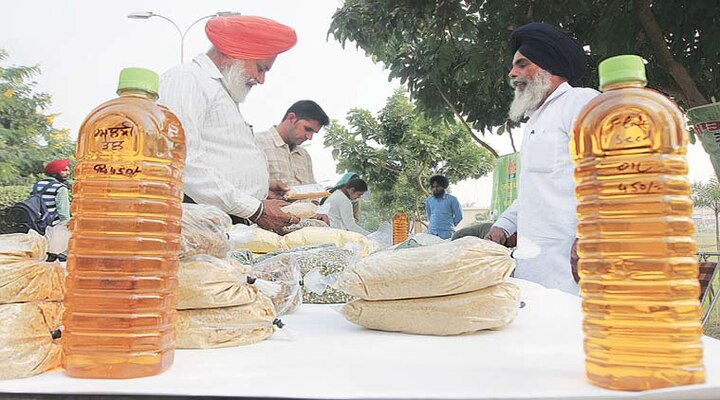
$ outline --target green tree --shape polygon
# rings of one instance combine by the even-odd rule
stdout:
[[[479,147],[470,140],[459,123],[444,121],[438,118],[428,118],[418,111],[406,96],[404,90],[397,90],[388,100],[386,105],[375,118],[368,110],[354,109],[347,114],[348,128],[333,120],[325,135],[325,146],[333,148],[333,156],[338,162],[337,171],[354,171],[367,181],[372,193],[372,208],[384,221],[394,212],[399,210],[408,211],[413,219],[422,220],[424,216],[424,201],[428,194],[428,179],[434,174],[444,174],[452,183],[469,178],[480,178],[492,169],[493,156],[486,150]]]
[[[711,96],[720,91],[720,3],[716,0],[575,0],[484,0],[346,0],[334,16],[329,31],[340,43],[354,42],[377,62],[383,62],[392,78],[399,78],[424,110],[434,115],[459,116],[478,131],[496,127],[501,134],[511,127],[507,120],[506,113],[513,94],[506,77],[512,57],[508,48],[508,38],[513,29],[528,22],[542,21],[558,25],[570,32],[590,50],[590,68],[583,84],[589,87],[598,87],[596,67],[599,60],[618,54],[638,54],[648,60],[647,69],[650,86],[674,97],[683,108],[706,104]]]
[[[717,179],[713,178],[707,183],[698,182],[694,183],[692,189],[692,195],[693,205],[696,207],[703,207],[708,208],[713,211],[714,215],[715,228],[716,250],[720,253],[720,226],[719,222],[720,210],[720,185]]]
[[[74,154],[75,143],[69,140],[69,131],[65,129],[57,129],[53,127],[55,115],[47,112],[52,100],[48,94],[35,92],[36,81],[31,80],[41,72],[38,66],[25,66],[3,65],[8,57],[7,52],[0,48],[0,186],[11,185],[21,185],[32,183],[42,175],[44,163],[56,158],[68,158]]]

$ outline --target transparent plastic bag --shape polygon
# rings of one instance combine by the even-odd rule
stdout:
[[[48,246],[48,242],[46,238],[32,229],[27,233],[4,234],[0,235],[0,263],[10,263],[19,261],[32,260],[44,261],[47,256]]]
[[[388,248],[392,246],[393,238],[393,232],[392,225],[388,223],[380,225],[376,231],[368,235],[367,237],[373,245],[373,251],[380,251]]]
[[[61,358],[60,330],[62,325],[63,304],[59,302],[27,302],[27,303],[0,304],[0,319],[3,323],[3,327],[0,331],[0,358],[3,362],[0,371],[0,379],[12,379],[33,376],[60,366]]]
[[[176,347],[190,349],[227,347],[245,345],[259,342],[268,338],[274,333],[277,322],[275,309],[271,300],[266,295],[258,294],[256,300],[248,304],[237,306],[218,308],[187,310],[178,311],[176,323]]]
[[[290,204],[281,208],[282,211],[292,216],[299,218],[309,218],[313,216],[317,213],[319,206],[310,202],[304,201],[298,201]]]
[[[281,289],[276,296],[270,296],[279,317],[293,312],[302,304],[302,278],[298,264],[294,260],[292,256],[292,252],[282,252],[276,255],[260,257],[252,266],[250,272],[255,277],[268,281],[279,284]]]
[[[207,255],[198,255],[181,260],[178,270],[177,310],[211,308],[244,305],[254,302],[257,297],[257,289],[247,283],[247,275],[250,268],[233,260],[221,259]]]
[[[233,226],[229,233],[229,241],[234,249],[245,249],[257,254],[263,254],[287,248],[285,243],[283,237],[273,232],[262,229],[255,225],[245,225],[239,224]]]
[[[398,300],[369,301],[365,300],[353,300],[341,308],[341,313],[348,321],[370,329],[428,335],[438,335],[442,336],[457,335],[488,329],[499,329],[511,323],[516,316],[520,307],[520,289],[515,285],[507,282],[475,291],[452,295],[435,297]]]
[[[346,249],[340,249],[333,245],[325,245],[316,247],[304,248],[291,253],[295,263],[299,266],[303,279],[304,284],[303,289],[303,303],[314,304],[332,304],[345,303],[355,298],[340,290],[330,287],[317,289],[318,283],[324,286],[325,279],[329,276],[340,273],[345,270],[356,257],[352,252]]]
[[[284,236],[292,232],[308,227],[313,227],[328,228],[328,226],[323,220],[305,218],[299,221],[298,223],[281,228],[281,232]]]
[[[70,232],[65,224],[58,224],[56,225],[47,227],[45,235],[48,241],[48,248],[47,252],[55,255],[63,253],[67,251],[69,239],[70,239]]]
[[[57,262],[48,262],[33,260],[26,260],[13,263],[0,263],[0,304],[7,303],[12,303],[46,301],[63,301],[65,289],[65,269]]]
[[[359,260],[337,276],[333,286],[353,296],[368,300],[385,300],[440,296],[474,291],[501,283],[508,277],[515,267],[515,261],[511,256],[511,250],[494,242],[468,236],[455,241],[433,245],[399,250],[378,252]]]
[[[183,209],[181,237],[181,247],[180,258],[187,258],[201,254],[206,254],[223,259],[230,249],[227,233],[232,226],[232,222],[229,216],[218,208],[210,205],[188,204],[186,203],[182,205]]]
[[[232,259],[240,263],[248,266],[254,264],[255,258],[252,252],[246,249],[232,249],[228,254],[226,258]]]

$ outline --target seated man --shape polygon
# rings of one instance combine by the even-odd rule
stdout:
[[[489,222],[485,222],[483,223],[476,223],[460,229],[456,231],[452,237],[452,240],[456,240],[466,236],[474,236],[479,238],[484,239],[489,232],[493,225],[493,223]],[[502,244],[507,247],[515,247],[516,245],[517,235],[514,233],[505,240]]]
[[[288,186],[295,185],[316,183],[313,173],[311,157],[307,151],[299,145],[309,140],[324,126],[329,125],[329,118],[318,104],[310,100],[302,100],[293,104],[286,112],[280,124],[256,135],[257,142],[267,157],[270,181],[279,181]]]

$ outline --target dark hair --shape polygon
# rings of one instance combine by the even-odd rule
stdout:
[[[321,127],[329,125],[329,118],[327,115],[317,103],[311,100],[302,100],[293,104],[286,112],[282,119],[283,122],[287,117],[289,113],[294,113],[298,119],[309,120],[314,120],[318,121]]]
[[[435,175],[430,178],[429,183],[431,186],[433,183],[437,183],[440,186],[444,188],[448,188],[449,184],[449,181],[445,176],[441,175]]]
[[[354,178],[350,180],[349,180],[345,186],[349,189],[353,189],[357,192],[366,192],[368,189],[367,183],[363,180],[359,178]]]

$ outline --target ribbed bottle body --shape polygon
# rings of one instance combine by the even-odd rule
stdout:
[[[571,147],[576,165],[575,173],[578,223],[578,243],[580,286],[583,303],[587,378],[594,384],[612,389],[641,390],[704,382],[702,355],[698,272],[692,215],[691,186],[687,176],[686,146],[688,140],[681,113],[669,99],[653,90],[637,87],[627,87],[608,91],[591,101],[583,110],[575,123]]]
[[[157,374],[168,368],[173,362],[176,279],[180,246],[182,179],[185,157],[184,133],[178,119],[165,108],[142,96],[126,95],[105,103],[94,110],[83,123],[78,138],[70,229],[72,233],[68,253],[63,343],[64,357],[63,365],[70,376],[94,378],[125,378]]]

